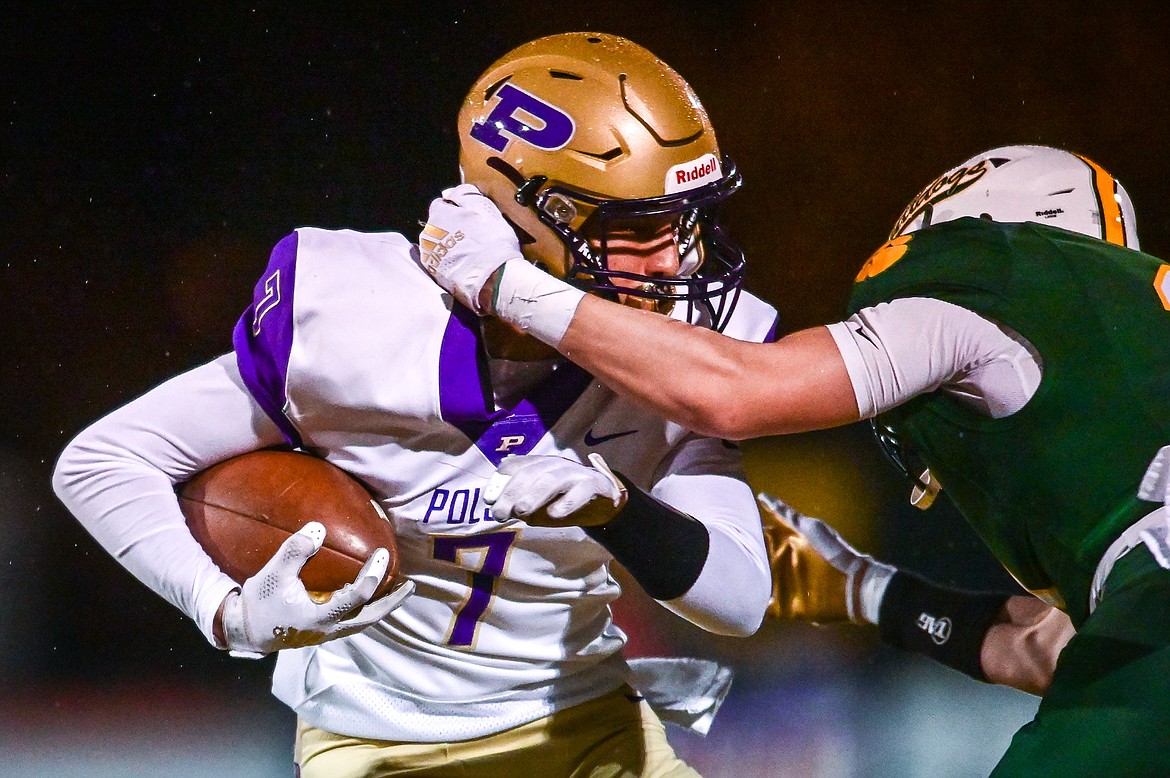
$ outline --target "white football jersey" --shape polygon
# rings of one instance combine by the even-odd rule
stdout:
[[[250,308],[237,326],[234,342],[240,372],[249,391],[292,443],[331,461],[369,485],[396,529],[401,574],[416,582],[417,592],[381,624],[349,638],[279,654],[273,692],[308,722],[329,731],[374,739],[431,742],[478,737],[523,723],[606,693],[626,681],[622,632],[612,623],[609,604],[620,592],[608,568],[613,557],[579,528],[539,528],[514,520],[494,522],[481,491],[503,457],[514,454],[555,455],[582,462],[595,450],[636,485],[706,524],[713,539],[706,568],[691,592],[666,606],[711,629],[733,595],[709,583],[724,565],[767,589],[768,571],[753,494],[744,481],[738,449],[722,441],[703,438],[619,398],[573,364],[563,362],[511,407],[496,409],[478,320],[434,284],[417,263],[417,250],[404,236],[302,228],[277,244]],[[775,310],[744,293],[726,334],[759,342],[775,335]]]

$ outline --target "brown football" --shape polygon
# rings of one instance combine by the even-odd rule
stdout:
[[[256,573],[275,554],[284,540],[310,521],[319,521],[327,528],[323,546],[304,566],[300,575],[307,589],[320,600],[353,580],[370,555],[380,546],[391,552],[387,573],[376,591],[375,598],[392,590],[398,566],[397,549],[392,525],[360,482],[322,458],[286,451],[262,450],[241,455],[214,465],[177,488],[180,506],[191,532],[224,573],[241,583]]]

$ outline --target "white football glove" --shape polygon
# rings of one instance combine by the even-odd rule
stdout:
[[[878,623],[881,600],[896,569],[856,550],[843,539],[837,531],[823,521],[803,515],[782,501],[766,493],[758,493],[757,500],[780,521],[795,529],[813,551],[844,578],[844,582],[834,582],[822,575],[809,575],[807,571],[815,560],[805,559],[798,564],[807,570],[800,580],[816,582],[824,591],[806,591],[799,587],[789,586],[790,591],[784,596],[798,598],[803,601],[794,608],[790,604],[789,609],[816,614],[831,609],[829,601],[844,598],[844,609],[849,619],[856,622]],[[773,577],[777,575],[776,550],[769,548],[773,563]],[[765,522],[766,533],[770,529]]]
[[[481,315],[485,312],[479,304],[480,292],[493,273],[508,260],[523,257],[516,234],[492,201],[471,184],[463,184],[443,191],[441,197],[432,201],[429,211],[428,222],[421,231],[419,241],[421,263],[441,287],[455,296],[460,303]]]
[[[414,591],[414,582],[407,581],[379,600],[368,602],[388,569],[389,553],[380,547],[369,558],[353,582],[344,586],[322,604],[311,598],[299,576],[301,568],[320,548],[326,535],[325,527],[318,522],[310,522],[285,540],[277,552],[261,570],[243,583],[241,591],[229,594],[224,604],[222,622],[225,641],[233,656],[258,658],[274,651],[317,644],[358,632],[379,621],[400,605]]]
[[[593,467],[555,456],[511,456],[502,461],[493,479],[497,486],[504,477],[508,480],[501,487],[485,489],[485,500],[491,504],[493,518],[502,521],[515,517],[537,526],[594,526],[606,523],[624,506],[627,495],[625,488],[598,453],[593,453],[588,456]]]

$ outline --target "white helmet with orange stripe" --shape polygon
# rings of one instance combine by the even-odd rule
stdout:
[[[999,222],[1035,222],[1069,230],[1139,250],[1133,204],[1121,184],[1099,165],[1078,154],[1046,146],[1016,145],[995,148],[974,156],[936,179],[918,194],[904,210],[890,235],[891,239],[931,225],[969,216],[986,218]]]

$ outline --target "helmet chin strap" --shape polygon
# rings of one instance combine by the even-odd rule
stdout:
[[[675,300],[645,297],[640,294],[661,291],[667,284],[647,282],[628,287],[632,294],[627,294],[611,289],[600,290],[592,287],[591,280],[579,279],[577,286],[587,293],[630,308],[668,315],[674,310]]]
[[[674,309],[675,300],[645,297],[633,295],[622,295],[618,294],[625,305],[642,310],[646,310],[668,316]],[[659,291],[669,285],[650,282],[645,282],[632,289],[645,293],[651,293]]]

